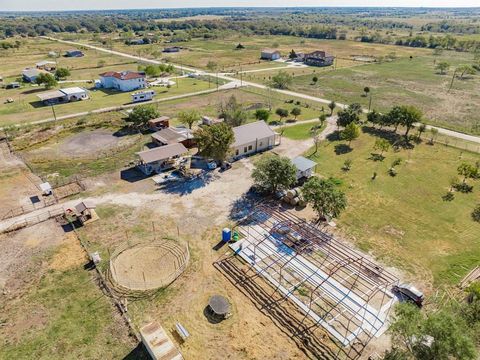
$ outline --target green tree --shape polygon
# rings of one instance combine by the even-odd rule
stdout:
[[[356,124],[352,122],[353,123],[348,124],[341,133],[341,136],[340,134],[342,140],[348,141],[348,145],[350,146],[351,142],[352,141],[356,139],[360,136],[360,129]]]
[[[323,113],[319,115],[320,127],[323,127],[325,123],[327,118],[326,114]]]
[[[457,68],[455,71],[460,79],[465,79],[463,78],[467,75],[473,75],[477,72],[476,71],[472,66],[468,65],[462,65],[458,67]]]
[[[432,146],[433,145],[435,140],[438,135],[439,132],[437,128],[431,127],[430,130],[430,138],[429,142]]]
[[[318,77],[317,76],[313,76],[312,81],[315,85],[318,81]]]
[[[295,51],[292,49],[289,55],[289,58],[292,60],[296,59],[297,55]]]
[[[230,148],[234,141],[234,134],[232,129],[227,123],[220,123],[197,129],[193,134],[201,155],[215,160],[220,162],[225,160],[229,154]]]
[[[288,157],[277,156],[272,154],[261,158],[255,165],[255,168],[252,173],[252,177],[256,185],[271,193],[275,193],[276,191],[290,188],[296,182],[296,168]]]
[[[39,85],[44,85],[46,89],[50,89],[56,86],[57,86],[58,82],[57,81],[53,75],[48,73],[40,73],[36,78],[35,82]]]
[[[298,107],[294,107],[290,112],[290,114],[294,116],[294,120],[296,121],[298,116],[301,115],[301,109]]]
[[[390,143],[385,139],[377,139],[375,142],[374,146],[374,150],[379,150],[380,152],[380,156],[383,156],[383,153],[388,151],[390,148]]]
[[[255,112],[255,118],[258,120],[262,120],[266,122],[267,122],[270,116],[270,111],[269,111],[266,109],[257,109]]]
[[[226,103],[220,103],[219,112],[219,117],[224,119],[226,123],[234,127],[239,126],[246,122],[248,115],[243,109],[240,103],[239,103],[233,94]]]
[[[363,89],[365,97],[367,97],[369,92],[370,92],[370,88],[367,86],[365,87],[363,88],[365,89]]]
[[[472,219],[475,221],[480,223],[480,204],[478,204],[474,209],[471,214]],[[479,315],[480,313],[480,306],[479,307]],[[480,300],[479,303],[480,304]],[[480,319],[479,320],[480,322]]]
[[[479,176],[479,170],[477,166],[469,164],[465,162],[458,166],[457,171],[458,175],[463,176],[463,183],[465,184],[468,178],[469,179],[477,179]]]
[[[421,139],[421,135],[427,130],[426,124],[422,123],[421,122],[418,126],[417,130],[418,134],[417,135],[419,141]]]
[[[142,106],[137,106],[133,108],[133,110],[129,113],[128,117],[128,121],[133,123],[137,127],[141,127],[145,126],[149,119],[150,120],[159,117],[159,113],[155,107],[151,105],[140,105]]]
[[[335,101],[331,101],[328,105],[328,106],[330,110],[330,116],[334,115],[333,114],[334,109],[336,108],[336,104]]]
[[[413,106],[405,105],[400,106],[396,106],[391,109],[387,116],[389,118],[389,122],[397,127],[400,125],[406,127],[405,137],[408,137],[409,132],[414,126],[416,122],[421,122],[423,116],[421,111],[417,108]]]
[[[450,67],[450,65],[449,63],[445,61],[440,61],[442,62],[437,63],[436,68],[442,75],[446,74],[446,73]]]
[[[327,216],[335,218],[339,216],[342,211],[346,208],[347,202],[345,194],[337,188],[334,182],[330,180],[321,179],[315,176],[309,179],[302,187],[302,193],[306,202],[310,204],[320,218]]]
[[[287,89],[292,85],[293,81],[293,76],[288,73],[284,71],[280,71],[275,75],[273,76],[270,82],[270,86],[274,88],[281,89]]]
[[[58,68],[55,72],[55,77],[58,79],[63,79],[71,75],[69,69],[65,68]]]
[[[287,117],[289,113],[287,109],[279,108],[277,108],[275,112],[277,116],[278,115],[280,119],[280,120],[281,122],[283,118]]]
[[[188,126],[190,130],[192,127],[196,122],[200,121],[201,118],[199,114],[196,110],[191,110],[193,111],[183,111],[179,113],[177,117],[180,122],[181,123]]]
[[[358,123],[360,119],[359,115],[361,112],[361,108],[359,104],[351,104],[346,108],[338,112],[337,125],[339,127],[345,127],[351,123]]]

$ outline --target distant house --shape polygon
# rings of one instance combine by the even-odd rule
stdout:
[[[137,153],[139,160],[137,166],[144,174],[148,176],[154,173],[159,173],[174,167],[178,158],[188,152],[187,148],[182,143],[174,143],[176,144],[167,145],[144,151]]]
[[[152,100],[153,98],[156,94],[156,92],[152,90],[147,90],[145,91],[141,91],[131,94],[132,100],[133,103],[147,101]]]
[[[242,156],[248,155],[267,150],[276,145],[276,134],[263,120],[235,127],[233,129],[235,140],[231,147],[232,147],[234,154],[234,158],[238,158]]]
[[[308,178],[312,176],[314,171],[317,164],[313,161],[302,156],[297,156],[299,157],[295,157],[292,161],[293,165],[297,168],[296,175],[297,181],[303,178]]]
[[[85,100],[89,98],[87,90],[83,88],[77,87],[70,87],[72,88],[67,88],[45,92],[38,94],[37,96],[45,105],[49,105],[76,101]]]
[[[33,68],[27,68],[22,71],[22,77],[25,82],[35,83],[36,79],[41,72],[40,70]]]
[[[149,120],[148,122],[148,126],[150,130],[154,131],[158,131],[169,127],[169,123],[170,119],[168,116],[160,116],[160,117],[153,119]]]
[[[119,72],[114,72],[113,71],[100,74],[100,82],[96,84],[97,87],[101,87],[107,89],[116,89],[122,91],[131,91],[139,89],[147,88],[146,76],[144,72],[127,71]]]
[[[329,66],[333,64],[335,57],[326,53],[325,51],[314,51],[314,52],[306,54],[305,53],[304,59],[304,63],[311,66]]]
[[[179,143],[183,144],[185,147],[189,148],[194,146],[194,137],[192,132],[190,129],[182,128],[178,128],[168,127],[157,132],[151,135],[152,142],[160,146],[169,145]]]
[[[261,51],[261,55],[260,58],[264,60],[277,60],[281,58],[281,55],[279,51],[277,50],[268,49],[264,49]]]
[[[12,82],[6,85],[6,89],[11,89],[20,88],[20,83],[16,82]]]
[[[177,46],[172,46],[174,47],[167,47],[163,49],[163,52],[168,53],[176,53],[180,51],[181,49],[181,48]]]
[[[83,57],[84,55],[84,53],[82,51],[78,50],[67,50],[65,54],[66,57]]]
[[[50,72],[56,70],[57,66],[56,62],[48,61],[44,60],[35,64],[37,69],[45,70]]]
[[[128,41],[128,44],[133,45],[141,45],[145,44],[145,43],[144,39],[133,39]]]

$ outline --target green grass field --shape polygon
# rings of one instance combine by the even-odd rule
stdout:
[[[349,206],[337,221],[341,230],[347,233],[362,250],[369,251],[382,259],[384,263],[407,271],[410,276],[427,284],[455,284],[473,267],[480,263],[480,224],[474,222],[470,215],[475,205],[480,202],[480,185],[477,180],[472,194],[455,193],[455,199],[451,202],[443,201],[442,197],[448,191],[451,178],[456,176],[456,169],[463,161],[474,163],[480,160],[480,156],[438,144],[432,146],[424,144],[418,145],[412,150],[402,150],[396,153],[391,150],[386,154],[383,162],[370,160],[376,136],[364,133],[359,139],[352,142],[353,151],[344,154],[345,146],[343,141],[326,141],[313,160],[318,162],[317,171],[321,176],[334,177],[341,180],[343,189],[347,194]],[[397,167],[398,175],[394,178],[386,172],[395,158],[402,158],[402,164]],[[352,168],[348,173],[341,170],[343,164],[346,159],[353,160]],[[378,173],[376,179],[372,180],[374,172]]]
[[[91,274],[83,269],[83,265],[78,265],[73,268],[66,270],[48,270],[34,287],[30,288],[23,297],[13,305],[13,309],[9,309],[8,316],[15,316],[28,319],[20,339],[13,341],[0,335],[2,346],[0,353],[0,359],[16,359],[20,360],[37,359],[81,359],[122,358],[127,355],[134,346],[121,322],[114,313],[114,309],[108,298],[98,288]]]
[[[292,126],[289,126],[285,127],[282,137],[283,136],[293,140],[304,140],[312,137],[312,127],[316,126],[320,124],[320,122],[316,122],[314,123],[310,123],[300,124]],[[323,128],[321,128],[317,131],[321,132]],[[276,129],[277,133],[280,129]]]

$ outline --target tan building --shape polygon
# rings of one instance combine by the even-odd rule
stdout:
[[[232,146],[234,159],[245,156],[273,148],[276,144],[277,135],[263,120],[235,127],[233,129],[235,140]]]

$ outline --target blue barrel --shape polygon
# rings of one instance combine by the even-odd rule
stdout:
[[[228,228],[224,228],[222,232],[222,241],[225,242],[229,242],[231,239],[231,230]]]

